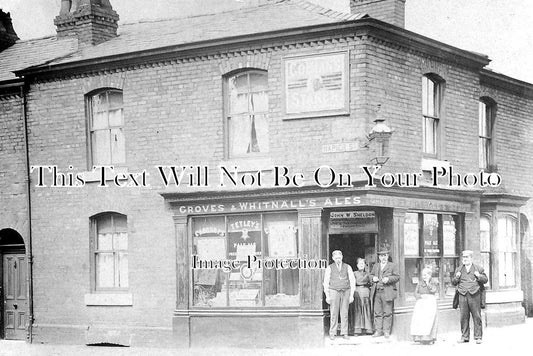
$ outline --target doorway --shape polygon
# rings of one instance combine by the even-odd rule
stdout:
[[[376,253],[377,233],[350,233],[348,234],[329,234],[329,255],[331,261],[331,253],[336,250],[340,250],[343,254],[343,262],[349,264],[355,272],[356,269],[356,262],[358,258],[364,258],[366,265],[366,271],[370,271],[376,262]],[[355,310],[352,302],[349,307],[349,316],[348,335],[354,335],[354,327],[353,323]],[[339,318],[339,329],[340,327],[340,316]]]
[[[0,337],[7,340],[25,340],[27,336],[28,302],[27,274],[27,266],[24,242],[21,236],[15,230],[9,229],[0,230],[0,254],[2,261],[0,265],[0,297],[2,301],[2,310],[0,322]]]

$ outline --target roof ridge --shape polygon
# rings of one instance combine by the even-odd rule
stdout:
[[[183,19],[188,19],[197,18],[229,13],[246,10],[249,10],[265,6],[269,6],[273,4],[285,2],[289,2],[292,0],[263,0],[257,4],[253,5],[230,9],[225,10],[216,12],[202,13],[187,16],[179,17],[172,17],[152,19],[142,19],[132,22],[127,22],[120,24],[123,26],[133,25],[143,23],[152,23],[170,21],[178,20]]]
[[[313,3],[307,0],[289,0],[287,1],[292,2],[301,7],[307,10],[317,14],[332,18],[346,21],[360,19],[369,15],[364,13],[359,13],[353,14],[335,10],[331,9],[315,3]]]

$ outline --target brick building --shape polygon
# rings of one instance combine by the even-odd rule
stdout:
[[[303,0],[272,0],[222,13],[117,26],[118,16],[108,1],[64,1],[55,22],[58,36],[18,42],[9,15],[2,13],[0,65],[0,163],[1,191],[0,246],[3,258],[3,338],[26,338],[38,342],[109,343],[178,347],[216,345],[253,347],[268,346],[322,345],[329,312],[321,289],[322,271],[310,265],[329,258],[331,250],[343,249],[347,264],[362,256],[372,265],[377,248],[388,248],[401,271],[393,334],[407,339],[414,302],[413,291],[422,267],[430,264],[440,285],[440,330],[458,330],[458,313],[450,307],[454,290],[449,281],[462,249],[471,249],[490,275],[484,318],[488,326],[523,322],[526,312],[532,313],[531,261],[533,246],[529,223],[533,218],[531,174],[533,85],[488,70],[489,57],[449,46],[404,29],[404,0],[351,1],[351,14],[335,12]],[[204,260],[244,261],[246,255],[267,258],[299,258],[311,264],[301,269],[193,269],[193,254]],[[432,181],[432,169],[468,176],[467,182]],[[481,171],[488,182],[501,178],[498,188],[472,183]],[[380,167],[373,185],[361,166]],[[299,177],[286,182],[283,167]],[[175,167],[179,184],[170,178],[171,166]]]

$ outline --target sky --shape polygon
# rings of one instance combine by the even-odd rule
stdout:
[[[533,16],[533,0],[406,0],[406,29],[463,49],[488,55],[492,61],[488,68],[493,70],[533,84],[533,27],[531,23]],[[258,0],[110,0],[113,7],[120,17],[120,23],[134,22],[144,19],[151,19],[188,16],[208,12],[212,13],[226,9],[242,6],[244,2],[253,2]],[[15,30],[21,39],[36,38],[54,34],[53,18],[59,14],[61,0],[0,0],[0,8],[7,12],[11,12]],[[310,0],[323,6],[343,11],[348,11],[349,0]]]

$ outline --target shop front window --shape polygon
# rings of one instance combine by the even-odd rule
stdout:
[[[515,218],[511,216],[503,216],[498,219],[498,230],[497,234],[498,250],[498,259],[499,287],[507,288],[516,286],[516,274],[517,252],[517,223]]]
[[[491,264],[492,266],[491,257],[491,226],[490,219],[486,216],[480,216],[480,245],[481,263],[488,278],[487,289],[492,285],[491,278]]]
[[[299,305],[299,273],[297,268],[272,268],[265,261],[286,261],[298,258],[297,214],[251,214],[192,218],[193,242],[193,256],[196,256],[196,261],[219,261],[219,265],[212,265],[207,268],[194,268],[200,266],[200,262],[195,266],[193,262],[193,305],[197,307],[282,307]],[[260,264],[252,261],[262,261]]]
[[[451,284],[451,279],[458,261],[458,250],[460,238],[459,228],[459,217],[455,215],[441,214],[407,213],[404,224],[404,252],[405,274],[404,288],[406,301],[415,301],[414,291],[420,278],[422,269],[426,267],[431,267],[433,272],[433,279],[440,284],[440,297],[454,297],[454,288]]]

